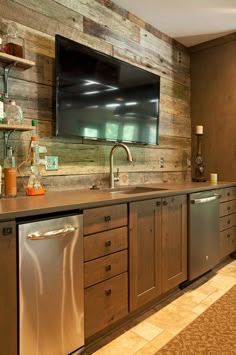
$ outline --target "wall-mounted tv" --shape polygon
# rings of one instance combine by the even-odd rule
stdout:
[[[56,136],[77,136],[86,139],[143,144],[158,144],[159,110],[160,86],[160,77],[154,74],[122,61],[56,34],[55,40],[56,78]]]

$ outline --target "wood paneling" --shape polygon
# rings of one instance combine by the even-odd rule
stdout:
[[[6,31],[7,24],[12,21],[17,24],[20,36],[24,39],[26,59],[36,62],[36,66],[25,71],[11,70],[9,81],[9,98],[14,98],[23,109],[25,122],[30,125],[31,119],[38,119],[40,143],[48,148],[48,155],[59,155],[59,170],[54,172],[42,170],[45,182],[49,190],[59,186],[63,189],[60,176],[65,176],[70,182],[72,174],[78,176],[71,188],[90,187],[93,182],[102,185],[108,185],[109,155],[112,143],[99,143],[78,139],[55,137],[55,90],[54,69],[55,47],[54,38],[56,33],[138,66],[161,76],[159,145],[146,147],[130,146],[134,157],[134,163],[127,164],[125,156],[118,151],[115,158],[115,165],[120,168],[121,175],[126,174],[131,184],[144,179],[148,181],[177,181],[181,182],[189,179],[190,170],[186,163],[190,158],[191,151],[190,90],[189,56],[187,50],[183,46],[127,11],[107,0],[49,0],[45,3],[34,0],[0,0],[1,11],[0,26],[0,35]],[[30,139],[30,133],[13,133],[9,142],[17,151],[17,162],[20,163],[24,158]],[[164,157],[166,163],[163,169],[159,167],[159,157]],[[23,166],[22,175],[29,175],[29,166]],[[2,71],[0,71],[0,92],[3,91]],[[0,134],[0,146],[3,147],[2,136]],[[84,178],[88,174],[89,178]]]
[[[211,41],[203,46],[195,47],[191,61],[192,91],[192,120],[193,132],[196,125],[204,125],[204,134],[202,138],[202,150],[205,166],[205,175],[209,180],[210,173],[218,173],[218,179],[221,181],[236,181],[236,126],[235,122],[236,112],[236,64],[235,60],[236,54],[236,46],[235,33],[224,39]],[[196,139],[193,139],[193,152],[192,161],[196,156]]]

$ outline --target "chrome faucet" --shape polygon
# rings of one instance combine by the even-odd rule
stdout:
[[[122,143],[116,143],[112,148],[110,152],[110,187],[113,188],[114,188],[114,182],[119,180],[118,172],[116,177],[115,178],[114,174],[113,157],[114,153],[119,147],[123,147],[125,150],[127,154],[127,161],[128,159],[131,163],[133,160],[130,150],[127,145],[126,145]]]

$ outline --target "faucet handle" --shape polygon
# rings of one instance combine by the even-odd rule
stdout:
[[[119,176],[120,172],[119,174],[119,168],[117,168],[117,172],[115,173],[114,174],[114,181],[119,181]]]

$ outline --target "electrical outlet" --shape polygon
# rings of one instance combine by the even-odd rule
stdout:
[[[46,163],[45,168],[47,170],[58,170],[58,156],[45,156]]]

